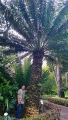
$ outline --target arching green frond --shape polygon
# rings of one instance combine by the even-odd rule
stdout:
[[[36,7],[36,2],[38,1],[32,0],[26,0],[27,5],[26,3],[28,11],[30,16],[30,18],[34,26],[35,31],[37,31],[37,20]]]
[[[28,14],[26,8],[26,4],[25,6],[24,1],[20,0],[18,1],[20,2],[18,2],[20,10],[21,10],[22,16],[24,16],[26,22],[29,24],[31,23],[30,20],[30,18]],[[16,2],[17,2],[17,1],[16,0]]]
[[[51,40],[52,42],[52,43],[56,41],[56,44],[58,44],[58,41],[64,40],[68,38],[68,11],[68,2],[65,3],[67,4],[63,4],[61,8],[61,6],[59,3],[60,8],[61,9],[57,12],[55,7],[59,4],[55,5],[56,4],[54,0],[22,0],[17,0],[10,2],[9,7],[7,6],[9,5],[5,5],[1,3],[0,4],[0,10],[4,12],[5,10],[5,15],[6,21],[10,21],[9,22],[12,27],[12,29],[16,29],[14,30],[16,31],[24,37],[24,39],[20,39],[22,38],[16,40],[17,36],[14,41],[14,37],[13,40],[14,44],[18,44],[26,50],[30,51],[34,51],[34,50],[43,48],[45,52],[46,51],[49,50],[48,45],[51,44]],[[11,40],[12,40],[10,36],[9,36]]]
[[[42,5],[39,6],[41,6],[40,10],[41,8],[40,12],[41,16],[40,14],[41,18],[40,16],[41,20],[40,18],[42,24],[43,32],[44,30],[46,35],[47,34],[53,23],[54,16],[55,12],[55,8],[53,0],[47,0],[49,1],[45,0],[42,0]]]
[[[27,12],[28,10],[27,10],[27,7],[24,1],[21,0],[18,1],[19,0],[15,1],[16,6],[13,5],[14,4],[14,1],[13,4],[11,5],[12,14],[14,12],[15,18],[18,23],[20,22],[20,24],[19,24],[22,27],[23,30],[25,30],[25,32],[27,31],[27,34],[30,36],[30,39],[32,37],[33,40],[33,34],[32,34],[32,25],[31,25],[31,21],[30,21],[29,13]],[[15,12],[14,11],[15,11]]]
[[[68,39],[68,18],[67,21],[59,27],[54,36],[53,35],[53,40],[56,39],[54,40],[58,41],[62,40],[63,42],[67,37]]]
[[[2,4],[1,5],[1,10],[2,8],[4,12],[5,10],[5,17],[8,22],[9,20],[11,24],[17,32],[20,32],[18,33],[25,37],[28,41],[28,43],[31,39],[30,38],[30,34],[32,37],[32,35],[29,30],[26,26],[26,23],[24,26],[22,22],[22,25],[20,20],[22,19],[20,17],[18,18],[15,16],[13,14],[10,9],[9,9],[5,6]]]
[[[58,14],[55,19],[52,27],[50,28],[48,33],[47,36],[51,36],[51,33],[53,36],[53,34],[59,27],[60,26],[67,20],[68,16],[68,4],[64,6]]]
[[[46,20],[46,27],[45,25],[46,28],[44,29],[48,29],[47,32],[48,32],[51,27],[53,23],[55,12],[55,8],[53,0],[51,0],[47,3],[47,7],[46,11],[47,9],[46,18],[47,22]]]
[[[55,39],[56,43],[57,43],[57,42],[62,40],[63,42],[67,37],[68,39],[68,18],[61,26],[60,25],[58,29],[55,30],[57,31],[54,31],[51,35],[50,37],[49,35],[49,39],[48,44],[50,41],[54,41]]]

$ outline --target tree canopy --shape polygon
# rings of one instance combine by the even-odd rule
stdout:
[[[46,57],[50,55],[53,56],[53,55],[57,55],[57,53],[61,53],[61,51],[64,52],[64,46],[67,50],[68,44],[68,7],[68,1],[62,2],[60,0],[60,3],[52,0],[36,0],[38,1],[30,0],[14,0],[16,1],[11,0],[10,2],[5,2],[0,1],[0,13],[1,17],[0,24],[0,44],[12,46],[13,50],[18,51],[27,51],[30,53],[37,49],[44,49],[44,56],[46,56]]]

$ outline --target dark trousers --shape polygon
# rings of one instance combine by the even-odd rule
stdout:
[[[22,105],[24,104],[18,104],[17,107],[16,118],[20,119],[22,115],[24,106]]]

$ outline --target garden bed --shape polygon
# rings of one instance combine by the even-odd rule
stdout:
[[[28,118],[24,118],[20,120],[59,120],[60,119],[60,115],[58,111],[54,109],[53,110],[49,110],[45,113],[40,114],[36,116]]]
[[[57,110],[53,109],[54,110],[49,110],[45,113],[40,114],[36,116],[27,118],[23,118],[20,120],[59,120],[60,116],[59,112]],[[3,117],[0,117],[0,120],[3,120]],[[10,120],[16,120],[14,118]]]
[[[59,120],[60,118],[60,109],[61,111],[60,107],[57,107],[56,105],[49,103],[51,102],[45,101],[44,102],[42,108],[42,113],[39,114],[39,115],[27,118],[21,118],[21,120]],[[3,120],[3,117],[0,117],[0,120]],[[15,118],[14,118],[10,120],[15,120]]]

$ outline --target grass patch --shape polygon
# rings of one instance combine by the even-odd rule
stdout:
[[[60,97],[58,95],[54,95],[50,94],[49,95],[45,94],[43,96],[42,94],[42,99],[43,99],[47,100],[50,96],[52,98],[56,98],[60,99]],[[68,99],[68,91],[66,92],[65,93],[65,98],[61,98],[61,99],[65,100]]]
[[[43,96],[42,94],[42,99],[46,99],[46,101],[48,97],[52,97],[57,98],[59,97],[57,95],[53,95],[49,94],[50,95],[45,94]]]

